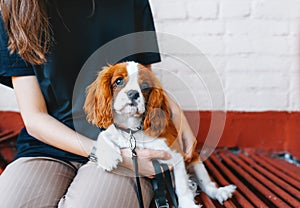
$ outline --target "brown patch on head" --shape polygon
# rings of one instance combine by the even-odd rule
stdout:
[[[143,95],[146,103],[145,104],[147,107],[147,103],[151,92],[154,87],[155,89],[155,84],[157,80],[158,83],[158,81],[154,75],[152,71],[145,67],[141,65],[138,65],[139,70],[138,73],[139,78],[138,79],[139,85],[141,89]]]
[[[84,106],[84,110],[87,115],[87,120],[93,124],[99,127],[108,128],[113,122],[112,106],[113,98],[122,87],[117,87],[115,82],[119,79],[123,79],[126,83],[127,75],[127,71],[126,69],[127,63],[120,63],[115,65],[111,65],[107,67],[105,67],[99,72],[98,76],[94,82],[87,88],[87,95]]]

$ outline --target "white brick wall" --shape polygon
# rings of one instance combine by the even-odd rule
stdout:
[[[151,0],[157,31],[160,32],[173,34],[190,42],[202,51],[211,62],[223,83],[223,91],[225,98],[225,106],[221,106],[221,100],[217,105],[213,105],[208,93],[214,93],[205,88],[205,80],[199,84],[199,79],[192,74],[187,67],[180,66],[170,58],[166,61],[164,57],[163,62],[158,65],[159,69],[155,70],[163,82],[168,91],[174,96],[184,109],[208,110],[215,109],[220,109],[246,111],[258,111],[273,110],[300,111],[300,63],[299,59],[300,41],[300,0],[196,0]],[[189,89],[185,88],[178,82],[187,83]],[[177,54],[185,53],[187,57],[194,55],[181,51]],[[204,73],[211,73],[211,71],[204,69]],[[178,81],[173,77],[178,76]]]
[[[0,110],[5,111],[19,111],[16,100],[14,95],[13,90],[0,84]]]
[[[199,80],[187,66],[182,65],[169,57],[164,59],[162,63],[157,65],[157,73],[167,89],[181,105],[185,109],[207,110],[218,109],[249,111],[280,110],[290,111],[295,110],[300,111],[300,63],[299,59],[300,39],[300,0],[150,0],[154,15],[157,32],[164,32],[176,35],[190,42],[201,50],[206,56],[213,66],[223,84],[223,93],[217,88],[211,91],[207,90],[208,80]],[[0,109],[17,109],[12,92],[0,86]],[[205,62],[200,62],[204,72],[209,77],[217,76],[210,69]],[[192,59],[194,55],[187,51],[178,51],[178,53]],[[220,98],[216,103],[210,96]],[[222,100],[222,93],[225,97],[225,101]]]

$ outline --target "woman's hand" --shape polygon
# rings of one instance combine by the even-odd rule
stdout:
[[[165,151],[160,150],[144,149],[136,149],[137,157],[138,161],[139,173],[144,176],[149,178],[153,178],[155,177],[155,173],[152,162],[152,159],[156,159],[167,160],[171,159],[171,155]],[[132,154],[130,149],[121,149],[121,153],[123,158],[123,162],[118,165],[128,168],[134,171],[134,169],[132,159]]]
[[[172,99],[168,98],[172,114],[172,119],[178,132],[178,137],[179,141],[178,141],[181,147],[184,152],[184,159],[186,162],[190,162],[192,158],[193,153],[195,150],[197,145],[197,141],[195,136],[182,110],[177,103],[175,103]]]

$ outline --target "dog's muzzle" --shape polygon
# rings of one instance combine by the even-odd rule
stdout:
[[[127,92],[127,96],[132,103],[132,104],[136,106],[137,104],[136,100],[140,97],[139,92],[136,90],[130,90]]]

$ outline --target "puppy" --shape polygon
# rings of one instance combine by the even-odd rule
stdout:
[[[194,197],[192,192],[189,187],[188,177],[182,153],[176,146],[177,131],[172,120],[166,94],[163,90],[161,85],[154,75],[150,70],[143,66],[134,62],[124,62],[118,64],[106,67],[100,71],[96,80],[88,87],[86,100],[84,106],[88,121],[95,125],[107,129],[98,136],[96,148],[97,164],[109,172],[118,167],[117,166],[122,160],[120,148],[130,148],[132,144],[132,135],[136,140],[136,148],[144,148],[167,151],[172,157],[169,161],[161,160],[160,162],[165,163],[174,167],[174,176],[176,191],[178,198],[179,207],[184,208],[195,208],[200,207],[194,203]],[[192,161],[188,166],[188,170],[194,174],[201,189],[210,197],[217,200],[221,203],[231,197],[236,187],[232,184],[225,187],[217,188],[210,178],[206,170],[197,153],[194,153]]]

